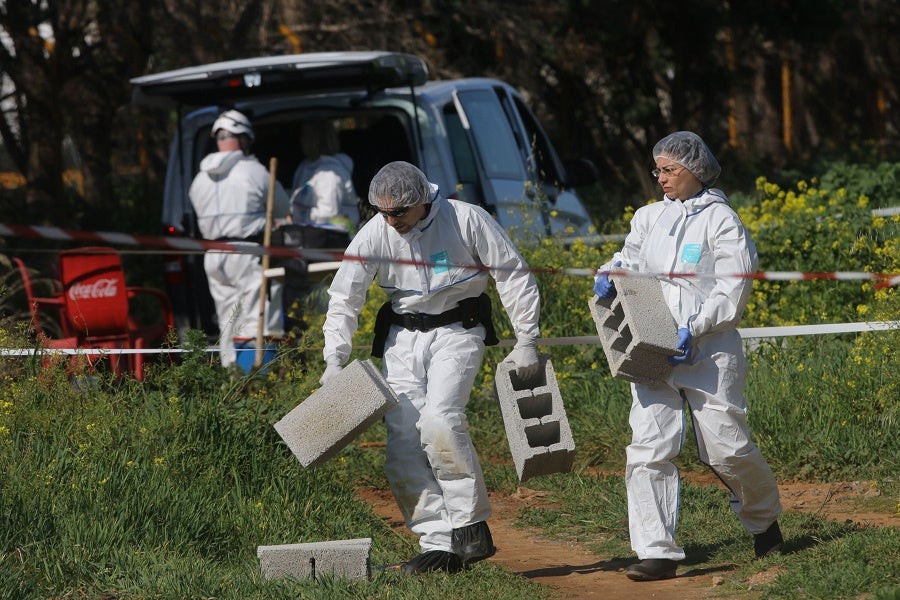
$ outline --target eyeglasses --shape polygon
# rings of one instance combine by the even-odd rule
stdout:
[[[653,169],[650,174],[655,178],[659,178],[660,175],[664,175],[668,177],[672,177],[678,174],[687,167],[677,165],[671,165],[669,166]]]
[[[410,207],[401,207],[403,208],[391,209],[377,209],[379,213],[386,217],[396,218],[400,218],[409,213]]]
[[[238,137],[234,134],[229,132],[224,131],[220,131],[222,132],[219,132],[215,135],[215,139],[221,141],[221,140],[225,140],[231,138]]]

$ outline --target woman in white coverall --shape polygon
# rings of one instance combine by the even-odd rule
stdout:
[[[269,172],[249,151],[255,135],[246,116],[235,110],[229,110],[222,113],[213,124],[211,134],[216,140],[218,151],[205,156],[190,188],[189,196],[197,217],[198,228],[205,239],[231,242],[237,245],[253,245],[261,243],[266,220]],[[252,254],[235,254],[219,252],[206,252],[204,266],[217,315],[220,332],[219,342],[221,363],[227,367],[236,361],[235,341],[255,340],[257,336],[262,272],[260,256]],[[283,334],[280,289],[278,281],[271,281],[264,325],[264,335],[279,336]],[[288,216],[289,198],[281,185],[276,182],[272,217],[281,218]]]
[[[336,131],[330,121],[318,120],[304,124],[301,142],[304,158],[294,173],[291,201],[292,221],[297,224],[330,225],[346,231],[352,236],[355,232],[359,222],[358,197],[352,183],[353,159],[340,151]]]
[[[329,290],[331,297],[324,327],[326,369],[320,380],[323,384],[338,373],[350,355],[352,338],[368,289],[374,278],[391,299],[378,314],[372,355],[383,356],[383,375],[399,398],[399,405],[387,413],[386,475],[409,528],[418,535],[422,553],[401,565],[403,573],[420,573],[438,570],[457,573],[467,565],[494,555],[495,550],[486,521],[492,513],[478,457],[470,439],[465,408],[487,344],[497,343],[490,319],[490,304],[486,292],[489,271],[515,331],[517,345],[505,360],[514,363],[518,375],[527,379],[536,375],[540,365],[535,343],[539,335],[539,295],[534,276],[501,227],[482,208],[460,201],[444,199],[418,168],[406,162],[392,162],[383,167],[372,180],[367,199],[380,213],[363,225],[345,253],[370,260],[344,260]],[[487,269],[462,267],[475,264]]]
[[[750,436],[746,418],[746,401],[743,395],[747,366],[737,328],[751,290],[752,279],[720,275],[756,272],[757,252],[748,233],[722,191],[710,187],[721,172],[718,163],[702,139],[692,132],[680,131],[663,138],[652,149],[656,167],[652,172],[665,193],[663,200],[637,209],[623,247],[600,271],[593,291],[603,298],[615,297],[615,287],[604,272],[618,268],[642,272],[667,273],[698,273],[698,277],[661,278],[660,283],[669,308],[677,324],[679,347],[685,354],[670,358],[674,368],[666,384],[654,386],[631,383],[633,401],[629,419],[633,438],[626,451],[626,483],[631,544],[640,561],[626,569],[629,579],[640,581],[674,578],[677,562],[685,558],[684,550],[674,542],[679,504],[679,473],[672,461],[680,452],[685,431],[685,404],[689,405],[700,457],[731,491],[731,506],[743,526],[755,537],[755,553],[759,557],[780,551],[783,541],[777,520],[781,511],[778,488],[772,472]]]

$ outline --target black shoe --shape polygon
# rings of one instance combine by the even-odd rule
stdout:
[[[493,544],[491,534],[486,522],[482,521],[464,527],[453,529],[451,539],[451,547],[454,553],[460,557],[463,565],[468,565],[488,558],[496,553],[496,548]]]
[[[756,558],[763,558],[780,552],[783,546],[784,540],[778,522],[774,521],[765,532],[754,535],[754,550]]]
[[[463,569],[463,564],[459,556],[451,552],[436,550],[425,552],[402,564],[400,569],[403,574],[418,574],[436,571],[444,571],[448,573],[457,573]]]
[[[645,559],[628,567],[625,574],[630,579],[636,581],[653,581],[674,578],[676,575],[677,562],[670,559]]]

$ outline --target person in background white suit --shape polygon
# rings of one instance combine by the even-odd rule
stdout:
[[[696,278],[667,278],[660,281],[669,309],[677,325],[679,347],[684,354],[670,359],[674,367],[667,383],[658,386],[631,383],[633,401],[629,420],[633,438],[626,451],[626,484],[631,544],[640,561],[626,569],[626,575],[637,582],[675,577],[677,562],[685,558],[684,550],[674,542],[679,503],[679,474],[672,460],[679,454],[684,436],[685,405],[689,406],[700,457],[731,491],[731,506],[744,528],[754,535],[755,555],[761,557],[780,551],[784,541],[777,520],[781,512],[778,489],[773,473],[750,437],[746,416],[747,406],[743,395],[747,366],[737,328],[752,288],[752,279],[726,276],[757,271],[757,252],[748,232],[721,190],[710,188],[720,173],[720,166],[702,139],[692,132],[680,131],[661,139],[651,151],[657,167],[652,172],[665,193],[663,200],[637,209],[623,247],[599,272],[593,289],[599,297],[613,298],[617,290],[606,274],[612,268],[655,273],[698,273]]]
[[[387,164],[373,177],[367,199],[380,212],[362,227],[347,249],[346,254],[371,260],[344,260],[329,289],[330,299],[324,327],[326,369],[320,381],[324,384],[338,374],[350,355],[352,338],[369,287],[374,278],[390,298],[377,316],[372,355],[383,356],[383,374],[399,399],[399,404],[385,415],[388,436],[385,469],[390,486],[409,528],[419,537],[421,554],[401,565],[403,573],[458,572],[468,565],[491,556],[496,552],[486,521],[492,513],[481,468],[468,432],[465,409],[486,346],[497,343],[490,315],[490,301],[485,293],[489,272],[495,279],[497,291],[515,330],[517,345],[505,360],[513,362],[519,376],[527,379],[537,375],[540,365],[535,343],[539,335],[540,300],[537,285],[525,262],[500,226],[479,206],[443,198],[417,167],[401,161]]]
[[[291,204],[292,222],[297,224],[330,225],[345,231],[353,237],[359,222],[358,197],[354,189],[352,179],[353,161],[351,157],[339,151],[337,132],[330,121],[316,120],[304,124],[301,141],[304,158],[295,171],[292,185]]]
[[[256,245],[261,243],[266,221],[269,172],[250,152],[255,132],[246,116],[234,109],[222,113],[213,124],[210,134],[216,139],[217,151],[204,157],[190,188],[189,196],[196,215],[199,231],[205,239],[231,242],[237,245]],[[260,256],[252,254],[233,254],[208,251],[203,258],[211,295],[215,304],[220,334],[219,342],[221,364],[227,367],[236,361],[235,342],[242,343],[257,338],[262,270]],[[271,280],[264,322],[264,335],[277,337],[283,334],[280,283]],[[276,181],[273,210],[273,218],[285,218],[289,210],[289,197],[281,185]]]

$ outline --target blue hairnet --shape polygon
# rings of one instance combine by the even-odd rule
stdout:
[[[380,208],[397,208],[425,204],[432,201],[435,193],[435,186],[431,185],[422,171],[410,163],[402,161],[396,161],[387,164],[379,170],[373,178],[369,186],[368,199],[369,203]]]
[[[661,155],[685,167],[700,180],[704,186],[709,187],[714,183],[721,171],[721,167],[703,140],[695,133],[688,131],[678,131],[667,136],[657,142],[652,151],[654,161]]]

